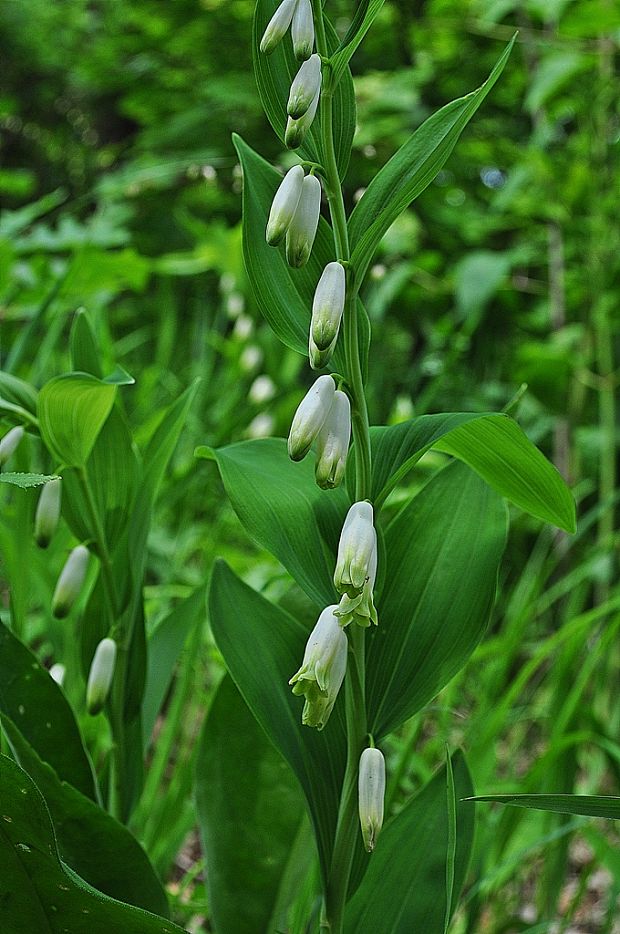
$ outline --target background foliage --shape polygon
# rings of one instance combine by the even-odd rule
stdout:
[[[617,66],[620,12],[611,0],[390,0],[352,61],[359,115],[344,193],[350,207],[391,154],[431,112],[482,83],[517,26],[520,34],[508,66],[437,179],[388,231],[362,293],[374,333],[369,375],[371,419],[386,424],[440,410],[482,412],[514,404],[522,427],[574,484],[581,520],[572,539],[514,511],[493,628],[462,673],[423,711],[400,728],[388,745],[389,805],[394,812],[444,758],[444,742],[465,747],[476,792],[568,792],[617,794],[620,781],[620,716],[617,701],[619,607],[615,529],[617,428],[615,407],[620,235],[617,219],[620,123]],[[2,168],[0,238],[1,368],[38,386],[69,368],[69,331],[77,309],[87,309],[109,372],[118,364],[136,377],[135,385],[121,387],[129,424],[143,449],[167,408],[197,376],[201,380],[155,509],[147,569],[147,634],[159,633],[153,666],[180,652],[171,686],[150,703],[149,774],[131,826],[172,897],[174,920],[191,930],[211,929],[197,827],[205,799],[192,800],[193,772],[209,773],[197,738],[223,669],[202,612],[205,580],[218,553],[249,583],[309,625],[312,609],[275,561],[247,539],[225,497],[214,462],[194,459],[194,447],[287,432],[292,411],[304,392],[304,358],[281,345],[260,317],[245,278],[241,256],[241,179],[232,130],[279,167],[290,163],[262,113],[251,68],[251,0],[105,0],[0,0]],[[455,930],[474,932],[572,930],[611,932],[620,885],[619,842],[614,823],[478,804],[477,848]],[[16,489],[3,484],[0,546],[7,585],[1,616],[47,667],[60,660],[67,668],[65,690],[77,711],[95,763],[106,753],[99,722],[85,716],[79,651],[66,624],[50,620],[48,597],[72,540],[66,527],[43,557],[30,538],[37,491]],[[305,838],[295,788],[279,777],[291,818],[277,833]],[[32,441],[18,453],[16,469],[49,470]],[[421,485],[445,456],[434,452],[420,461],[408,485]],[[346,31],[352,5],[348,0],[327,0],[339,32]],[[250,725],[251,741],[275,775],[281,766]],[[230,694],[230,722],[243,721],[238,698]]]

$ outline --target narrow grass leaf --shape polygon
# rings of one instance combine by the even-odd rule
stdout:
[[[620,820],[620,797],[609,796],[559,794],[500,794],[498,795],[486,795],[467,798],[468,801],[485,802],[494,802],[519,807],[546,811],[558,813]]]

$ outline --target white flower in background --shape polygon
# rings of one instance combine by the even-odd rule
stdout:
[[[257,368],[262,363],[263,357],[262,349],[255,345],[248,345],[243,351],[239,360],[239,364],[242,370],[249,372]]]
[[[234,320],[241,316],[244,310],[245,304],[244,296],[240,293],[236,292],[232,292],[227,296],[226,309],[227,314],[230,319]]]
[[[319,352],[332,351],[337,339],[344,309],[346,290],[346,279],[344,267],[338,262],[331,262],[326,266],[316,287],[313,303],[310,331],[310,347]]]
[[[236,320],[233,330],[233,336],[240,340],[247,340],[252,334],[254,327],[254,322],[248,315],[239,315]]]
[[[306,61],[302,64],[292,83],[288,99],[287,110],[288,115],[296,121],[307,112],[315,97],[320,90],[321,84],[321,60],[319,55],[315,53]]]
[[[52,612],[55,617],[62,618],[67,616],[74,604],[84,583],[89,561],[89,550],[83,545],[79,545],[72,550],[62,570],[57,583],[52,600]]]
[[[317,437],[331,409],[336,389],[336,385],[332,377],[328,375],[323,375],[316,380],[303,399],[297,409],[293,418],[288,440],[288,452],[291,459],[295,461],[300,461],[305,457],[314,441]]]
[[[308,640],[301,667],[289,682],[293,687],[293,693],[297,695],[305,695],[306,699],[302,715],[302,724],[323,729],[331,713],[346,672],[348,643],[347,638],[333,613],[335,606],[328,606],[321,614]]]
[[[267,375],[260,375],[255,379],[250,388],[248,393],[248,397],[251,402],[255,404],[259,404],[267,402],[273,398],[276,391],[276,387],[272,379]]]
[[[8,431],[6,435],[0,441],[0,466],[4,465],[16,450],[23,438],[25,432],[23,426],[16,426]]]
[[[293,46],[293,50],[296,58],[301,61],[307,59],[311,56],[314,45],[314,25],[311,0],[297,0],[292,19],[291,30]]]
[[[40,494],[35,515],[34,537],[37,545],[42,548],[47,548],[56,530],[59,521],[61,509],[61,496],[62,482],[60,477],[47,482],[43,487]]]
[[[336,390],[329,413],[317,437],[317,460],[315,470],[316,483],[323,489],[333,489],[340,484],[344,476],[351,434],[351,410],[348,396],[340,390]]]
[[[266,54],[270,54],[276,47],[282,39],[291,24],[297,4],[297,0],[283,0],[276,10],[266,28],[260,43],[260,51]]]
[[[247,427],[245,433],[248,438],[254,439],[268,437],[272,435],[275,427],[275,423],[273,417],[267,413],[259,413],[250,423]]]
[[[352,597],[357,596],[362,590],[371,573],[373,556],[376,552],[376,534],[373,523],[373,507],[368,501],[360,501],[352,505],[347,514],[340,537],[336,567],[334,575],[334,583],[339,593],[346,593]]]
[[[65,666],[60,663],[54,663],[49,670],[49,674],[52,679],[60,686],[62,686],[65,678],[66,672]]]
[[[276,246],[283,240],[298,207],[302,191],[304,179],[304,171],[301,165],[296,165],[288,171],[278,188],[274,196],[266,229],[266,240],[269,245]]]
[[[309,175],[304,178],[300,199],[294,215],[286,233],[286,255],[289,265],[296,267],[302,267],[307,262],[310,256],[319,222],[321,199],[321,185],[319,179],[315,176]]]
[[[385,771],[385,760],[380,750],[376,748],[366,748],[360,757],[358,779],[358,802],[360,823],[365,847],[368,852],[372,852],[375,847],[377,838],[383,824],[385,787],[386,782]]]
[[[86,698],[88,712],[92,715],[99,713],[104,707],[111,685],[114,673],[117,649],[116,642],[110,638],[104,638],[97,646],[90,668],[87,685]]]

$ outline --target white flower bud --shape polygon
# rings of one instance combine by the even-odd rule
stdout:
[[[334,397],[336,385],[332,377],[328,375],[323,375],[316,380],[303,399],[297,409],[293,418],[288,440],[288,452],[291,459],[295,461],[300,461],[306,456],[323,425],[330,411]]]
[[[295,214],[301,197],[304,179],[304,171],[301,165],[296,165],[287,173],[276,192],[272,204],[266,230],[266,240],[270,245],[275,246],[281,242],[285,235]]]
[[[340,484],[344,476],[351,433],[351,410],[348,396],[340,390],[336,390],[329,413],[317,437],[317,460],[315,470],[316,483],[323,489],[333,489]]]
[[[301,145],[315,117],[319,102],[320,94],[320,87],[316,92],[306,112],[299,119],[295,119],[288,117],[285,133],[285,145],[290,149],[296,149]]]
[[[87,685],[86,700],[88,712],[92,715],[98,714],[104,707],[111,685],[114,673],[117,649],[116,642],[110,638],[104,638],[97,646],[90,668]]]
[[[83,585],[89,561],[89,550],[83,545],[79,545],[72,550],[60,574],[54,593],[52,601],[52,612],[55,617],[60,618],[66,617],[70,611]]]
[[[60,686],[62,686],[65,678],[66,670],[64,665],[60,663],[54,663],[49,670],[49,674],[52,679]]]
[[[312,53],[314,42],[314,26],[311,0],[298,0],[292,19],[292,25],[291,30],[293,46],[293,50],[296,58],[301,61],[309,58]]]
[[[333,613],[335,604],[323,610],[308,640],[301,667],[289,682],[293,686],[293,693],[297,695],[305,694],[306,699],[302,715],[302,723],[322,730],[328,721],[346,672],[348,643],[347,638]]]
[[[286,255],[289,265],[296,267],[302,267],[308,261],[315,238],[319,220],[321,199],[321,183],[317,177],[309,175],[304,178],[300,200],[286,234]]]
[[[56,530],[60,516],[61,508],[61,489],[62,483],[61,478],[55,478],[44,485],[40,494],[35,515],[34,537],[37,545],[42,548],[47,548]]]
[[[373,852],[378,835],[383,823],[385,788],[386,781],[385,772],[385,760],[380,750],[376,748],[366,748],[362,753],[359,764],[358,785],[358,802],[360,823],[365,847],[368,852]]]
[[[290,25],[297,5],[297,0],[284,0],[278,7],[266,28],[260,43],[260,51],[265,54],[270,54],[280,42]]]
[[[287,112],[290,117],[296,120],[300,118],[306,113],[320,89],[321,83],[321,60],[319,55],[315,53],[305,62],[301,66],[291,85],[287,107]]]
[[[311,328],[311,339],[318,350],[325,350],[336,342],[344,309],[346,289],[346,279],[344,267],[338,262],[330,262],[325,268],[318,282],[313,301]]]
[[[350,507],[341,533],[334,579],[335,586],[339,593],[346,593],[352,597],[359,595],[370,576],[374,552],[376,552],[376,535],[373,523],[373,507],[368,501],[359,501]]]
[[[24,428],[21,426],[16,426],[8,431],[6,435],[0,441],[0,466],[4,465],[15,451],[20,443],[24,435]]]

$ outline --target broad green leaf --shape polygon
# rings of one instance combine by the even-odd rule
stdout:
[[[239,580],[223,561],[214,567],[209,599],[210,617],[213,634],[231,675],[246,703],[269,738],[292,768],[303,789],[314,828],[324,881],[327,875],[333,843],[346,757],[342,695],[338,700],[328,723],[322,732],[301,725],[303,699],[292,694],[288,681],[300,665],[309,633],[302,625],[278,607],[274,606]]]
[[[359,278],[364,276],[375,250],[383,236],[397,217],[432,182],[451,154],[462,131],[478,109],[498,79],[510,54],[514,41],[514,37],[482,86],[464,97],[450,103],[428,118],[377,174],[373,179],[352,213],[349,223],[353,265]]]
[[[91,374],[100,380],[103,376],[99,348],[89,318],[84,310],[80,309],[76,314],[70,331],[71,362],[74,370]]]
[[[159,916],[112,899],[92,887],[60,860],[50,815],[43,796],[27,774],[11,759],[0,755],[0,786],[2,790],[2,818],[0,822],[0,856],[3,924],[11,934],[83,934],[109,934],[113,931],[121,931],[125,934],[183,934],[182,928]]]
[[[35,656],[26,648],[8,628],[0,624],[0,712],[15,722],[24,737],[42,759],[53,767],[61,780],[69,782],[84,795],[97,800],[97,791],[92,766],[83,744],[74,714],[62,690],[39,663]]]
[[[201,586],[174,608],[171,613],[161,621],[148,640],[146,680],[142,705],[142,718],[145,747],[149,744],[153,728],[171,683],[173,673],[180,654],[190,633],[206,616],[205,587]]]
[[[211,707],[201,735],[196,765],[196,799],[203,847],[208,867],[209,907],[217,934],[251,934],[276,931],[272,921],[281,883],[296,835],[305,816],[303,798],[297,781],[287,764],[266,737],[230,678],[226,676],[221,683]]]
[[[168,918],[168,905],[166,895],[142,847],[126,828],[90,799],[82,794],[67,782],[61,782],[54,770],[41,760],[10,719],[1,716],[2,726],[17,762],[29,775],[45,798],[54,826],[60,858],[88,883],[109,896]]]
[[[0,473],[0,482],[11,484],[23,489],[27,489],[44,485],[51,480],[57,479],[55,475],[46,475],[30,473],[12,472]]]
[[[525,808],[574,815],[620,820],[620,797],[608,796],[558,794],[502,794],[498,795],[486,795],[467,798],[466,801],[485,802],[493,802]]]
[[[446,452],[465,462],[498,492],[526,512],[571,532],[575,530],[575,506],[572,494],[558,471],[530,441],[516,422],[506,415],[494,413],[451,413],[423,416],[395,426],[371,428],[373,454],[373,496],[376,504],[381,505],[390,491],[430,447]]]
[[[454,462],[438,473],[401,511],[388,527],[385,534],[387,561],[385,582],[378,606],[379,625],[369,635],[367,671],[367,699],[370,731],[378,737],[387,734],[429,702],[465,663],[482,637],[494,602],[498,569],[507,533],[506,509],[500,497],[464,465]]]
[[[44,442],[52,454],[64,465],[74,467],[84,467],[100,432],[111,411],[116,393],[116,386],[104,383],[87,373],[72,373],[49,380],[41,390],[38,397],[38,415],[41,434]]]
[[[259,46],[264,30],[281,0],[258,0],[255,10],[252,44],[255,77],[262,105],[271,125],[283,143],[287,119],[286,108],[291,84],[300,66],[293,54],[290,34],[286,35],[277,48],[268,56],[260,52]],[[356,119],[355,96],[351,74],[345,63],[341,71],[342,77],[334,93],[333,106],[334,145],[340,177],[344,178],[349,160]],[[314,162],[324,163],[325,159],[320,130],[321,104],[311,127],[298,151],[301,158]],[[338,39],[327,18],[325,22],[327,42],[331,52],[338,47]]]
[[[347,907],[345,919],[345,934],[411,934],[415,932],[438,934],[443,930],[446,899],[446,871],[449,848],[449,818],[446,796],[446,771],[445,766],[397,815],[386,823],[380,834],[364,880]],[[450,915],[454,912],[466,875],[473,843],[474,819],[461,801],[456,804],[456,847],[454,853],[454,881]],[[472,783],[464,758],[458,751],[453,758],[454,784],[457,799],[467,796]]]
[[[344,39],[338,49],[331,57],[333,71],[335,81],[339,81],[351,58],[361,43],[384,4],[384,0],[362,0],[357,7],[353,21]]]
[[[254,540],[267,549],[283,564],[309,596],[321,607],[338,601],[333,582],[336,552],[343,522],[350,504],[343,488],[327,492],[320,490],[314,481],[314,467],[311,456],[296,464],[288,458],[286,443],[283,439],[259,439],[234,444],[214,451],[226,491],[234,509],[247,532]]]
[[[265,241],[265,228],[273,197],[282,179],[281,175],[235,134],[233,138],[243,170],[243,248],[245,265],[260,311],[281,341],[289,347],[307,356],[312,304],[316,286],[325,266],[335,258],[332,232],[327,222],[321,217],[311,256],[307,264],[299,269],[293,269],[287,265],[283,247],[273,248]],[[365,309],[358,301],[358,330],[360,346],[366,353],[370,338],[370,327]],[[329,368],[343,373],[346,369],[342,330]]]

